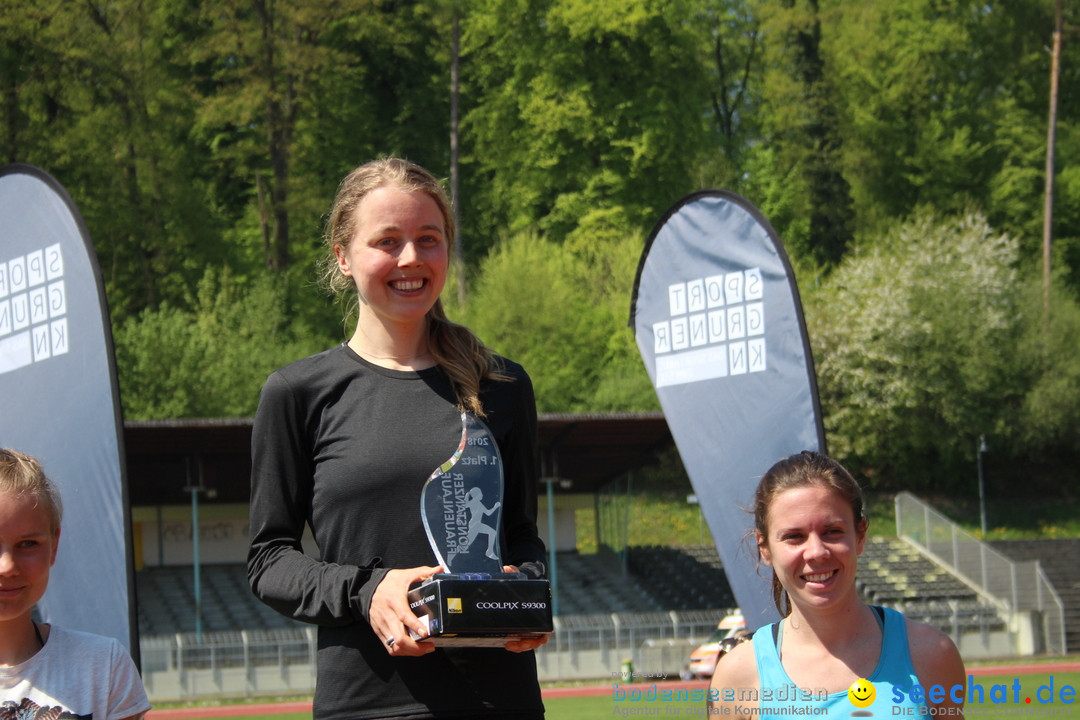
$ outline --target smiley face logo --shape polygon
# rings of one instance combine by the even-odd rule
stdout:
[[[865,679],[859,679],[850,686],[848,692],[848,696],[851,703],[858,708],[866,708],[873,704],[876,697],[876,691],[874,685]]]

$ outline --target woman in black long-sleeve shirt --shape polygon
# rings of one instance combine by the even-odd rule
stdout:
[[[533,652],[543,639],[512,641],[504,648],[438,648],[409,636],[427,632],[406,604],[408,585],[439,571],[420,518],[420,490],[432,471],[454,453],[460,439],[462,410],[481,418],[497,440],[504,463],[505,485],[501,539],[505,563],[535,578],[544,575],[544,547],[535,525],[537,468],[536,413],[531,382],[521,366],[493,354],[470,331],[447,320],[438,298],[445,282],[454,229],[448,201],[439,183],[421,167],[391,158],[358,167],[342,182],[328,222],[327,243],[333,254],[326,273],[331,287],[356,291],[358,314],[357,328],[348,342],[272,373],[262,392],[254,426],[249,579],[256,595],[285,615],[319,625],[318,672],[314,712],[315,718],[543,717]],[[305,525],[311,527],[320,558],[305,555],[300,544]]]

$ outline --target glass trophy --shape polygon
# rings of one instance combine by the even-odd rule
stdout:
[[[549,581],[529,579],[524,573],[504,573],[500,544],[500,535],[504,481],[502,460],[496,440],[484,423],[470,413],[462,413],[462,435],[456,452],[430,475],[421,492],[421,516],[431,548],[445,571],[413,586],[409,592],[410,607],[429,629],[428,640],[438,645],[501,646],[511,639],[533,637],[553,631]]]

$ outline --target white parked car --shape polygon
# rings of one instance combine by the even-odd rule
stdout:
[[[689,662],[683,674],[684,679],[711,678],[717,662],[721,656],[737,644],[750,636],[746,629],[745,621],[739,609],[721,619],[716,629],[704,643],[700,645],[691,653]]]

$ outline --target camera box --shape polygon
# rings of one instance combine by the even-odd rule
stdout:
[[[427,625],[430,641],[437,645],[478,646],[503,646],[507,640],[539,636],[553,631],[550,584],[546,580],[460,575],[441,574],[412,587],[408,594],[411,609]]]

